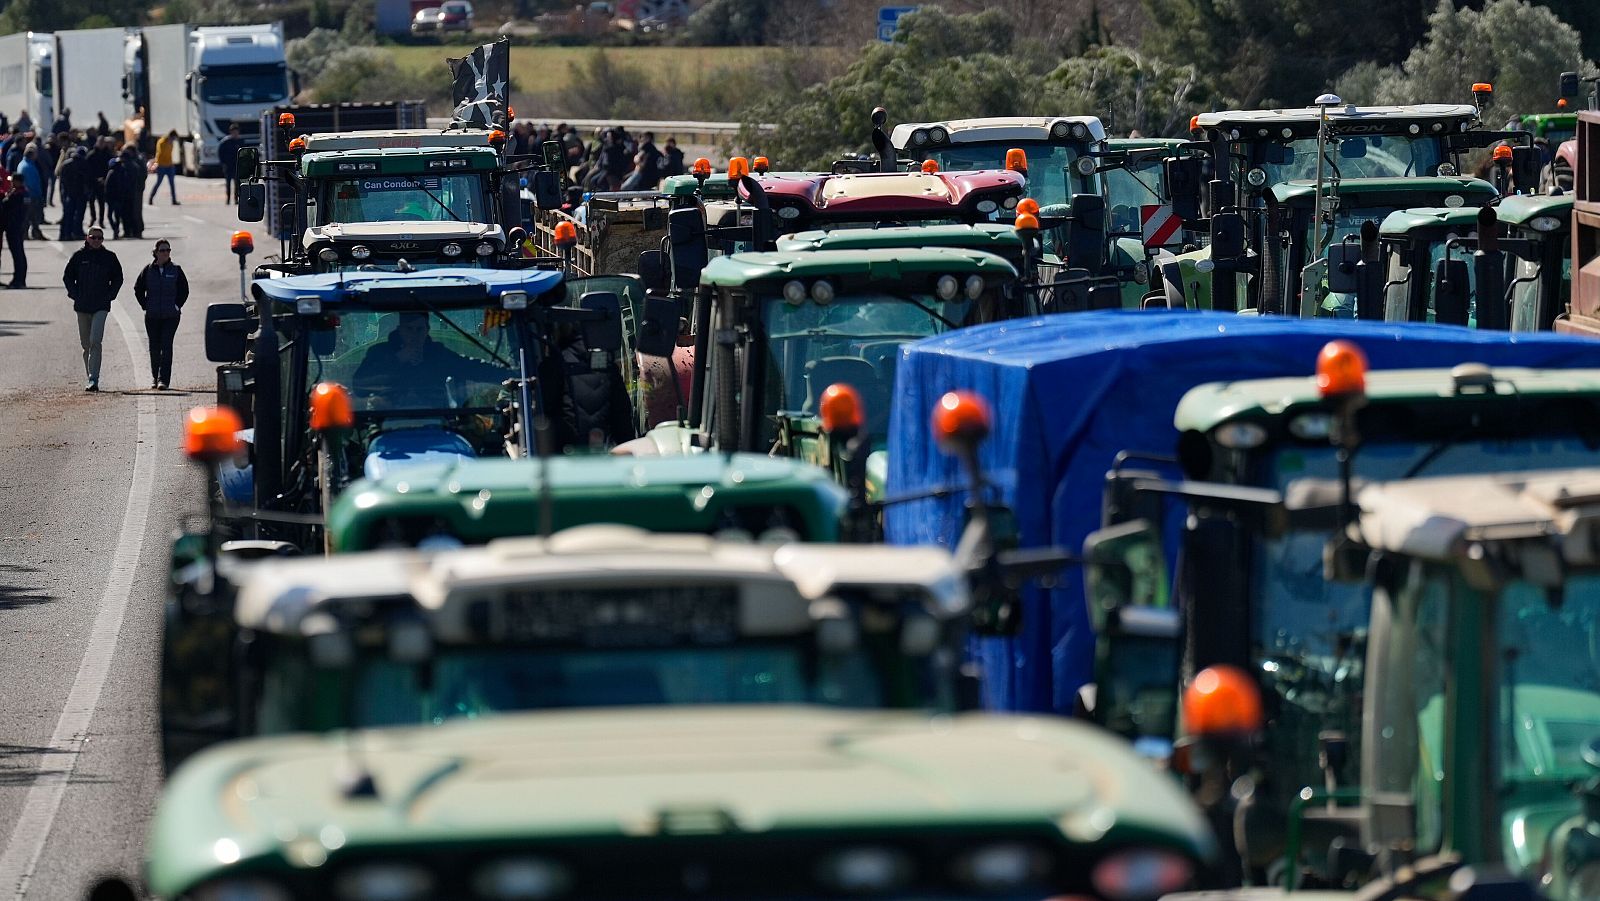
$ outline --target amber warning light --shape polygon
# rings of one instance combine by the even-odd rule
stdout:
[[[230,242],[231,252],[243,256],[253,252],[253,236],[249,231],[240,230],[233,233]]]
[[[238,454],[243,444],[237,434],[243,428],[238,414],[227,406],[197,407],[190,410],[185,420],[184,445],[186,454],[191,460],[204,463],[220,462]]]
[[[1316,377],[1319,393],[1324,397],[1331,397],[1360,394],[1364,392],[1367,361],[1362,351],[1354,343],[1343,340],[1334,340],[1325,345],[1318,356],[1316,366]]]
[[[1020,148],[1011,148],[1006,151],[1005,164],[1006,169],[1026,174],[1028,170],[1028,162],[1026,152]]]
[[[729,160],[727,173],[729,182],[735,182],[744,177],[750,175],[750,164],[748,159],[743,157],[735,157]]]
[[[831,433],[847,430],[854,431],[860,428],[864,420],[864,413],[860,396],[852,386],[842,383],[835,383],[825,389],[819,401],[819,414],[824,431]]]
[[[344,387],[336,383],[323,382],[317,384],[312,391],[310,406],[312,430],[320,432],[347,429],[354,427],[354,415],[350,396]]]
[[[279,115],[277,121],[278,128],[293,128],[296,124],[296,119],[294,114],[289,112],[284,112]]]
[[[932,416],[932,428],[938,444],[948,452],[972,449],[989,434],[992,419],[988,404],[975,393],[965,390],[955,390],[944,394],[936,405]]]
[[[557,247],[568,248],[575,246],[577,242],[577,231],[573,222],[563,221],[556,224],[554,231],[554,242]]]
[[[1185,730],[1192,735],[1250,734],[1259,730],[1263,722],[1263,710],[1259,690],[1249,676],[1237,668],[1225,665],[1217,665],[1202,670],[1184,692],[1182,706]]]

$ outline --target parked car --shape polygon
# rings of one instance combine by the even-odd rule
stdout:
[[[426,7],[417,11],[412,21],[410,29],[413,34],[420,34],[433,33],[439,31],[443,13],[440,7]]]
[[[441,5],[441,18],[439,24],[439,31],[470,31],[473,26],[473,6],[465,0],[452,0]]]

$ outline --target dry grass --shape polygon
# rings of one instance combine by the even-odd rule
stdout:
[[[656,84],[701,84],[717,70],[753,69],[766,47],[612,47],[604,50],[618,64],[638,68],[648,72]],[[564,90],[573,78],[573,66],[582,64],[595,50],[587,47],[519,46],[513,49],[511,58],[512,78],[519,93],[547,95]],[[387,47],[399,67],[447,78],[446,57],[463,57],[473,48],[469,45]]]

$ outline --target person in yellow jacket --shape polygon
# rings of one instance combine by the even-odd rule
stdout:
[[[178,130],[174,129],[157,141],[155,158],[156,168],[156,177],[148,203],[153,205],[164,177],[169,185],[169,193],[172,205],[180,205],[176,197],[175,182],[176,167],[175,163],[178,150],[179,140]]]

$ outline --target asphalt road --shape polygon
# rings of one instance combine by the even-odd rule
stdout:
[[[82,242],[28,242],[29,289],[0,291],[0,900],[83,898],[96,876],[137,876],[150,817],[161,786],[156,704],[161,612],[170,534],[183,516],[200,508],[200,476],[181,455],[181,419],[185,411],[214,397],[214,370],[202,354],[205,304],[238,297],[238,259],[229,252],[229,235],[242,226],[222,199],[221,181],[179,180],[179,207],[163,196],[146,210],[145,239],[106,242],[120,258],[127,279],[106,328],[100,394],[86,394],[75,317],[60,281],[65,260]],[[152,391],[141,311],[132,298],[132,284],[157,238],[169,239],[192,288],[175,344],[172,391]],[[9,251],[0,255],[0,282],[12,278]],[[257,256],[277,248],[256,231]]]

